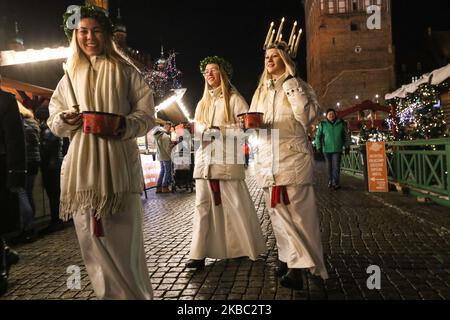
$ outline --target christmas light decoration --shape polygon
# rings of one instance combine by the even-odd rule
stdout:
[[[394,129],[398,133],[394,140],[404,140],[427,139],[443,137],[447,136],[445,133],[446,124],[444,120],[444,114],[439,102],[441,92],[445,92],[450,90],[450,78],[438,85],[433,85],[429,83],[422,83],[415,92],[409,94],[404,98],[395,98],[387,101],[387,103],[396,107],[396,117],[390,116],[387,121],[389,128]]]
[[[142,71],[142,75],[145,81],[153,90],[156,98],[162,98],[166,96],[170,90],[174,89],[178,89],[182,88],[181,79],[182,74],[181,71],[177,69],[176,62],[176,52],[171,52],[168,57],[166,62],[165,59],[159,59],[165,62],[161,66],[157,62],[153,68],[147,68]]]
[[[31,49],[23,51],[0,51],[0,66],[6,66],[22,64],[35,62],[39,62],[53,60],[65,59],[69,56],[70,52],[70,48],[66,47],[61,47],[57,48],[48,48],[37,50]]]

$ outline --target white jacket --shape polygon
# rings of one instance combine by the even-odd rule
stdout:
[[[231,91],[230,102],[231,116],[233,120],[234,124],[225,124],[224,119],[225,102],[219,87],[215,90],[211,90],[212,102],[210,107],[208,123],[196,123],[195,132],[196,130],[196,138],[201,138],[202,134],[210,127],[219,127],[221,130],[223,146],[223,157],[217,157],[223,159],[223,163],[214,163],[214,158],[216,149],[212,148],[206,143],[201,143],[195,155],[194,179],[207,179],[230,180],[245,180],[244,158],[238,160],[238,155],[244,153],[236,151],[243,149],[236,141],[234,144],[234,150],[229,150],[226,146],[226,142],[225,138],[227,130],[238,130],[238,120],[237,115],[244,113],[248,111],[248,105],[242,96],[234,90]],[[197,106],[195,119],[197,119],[200,108]],[[232,158],[232,161],[226,161],[227,158]]]
[[[264,122],[269,130],[268,139],[259,139],[256,149],[256,176],[258,184],[263,187],[311,184],[313,180],[313,156],[307,133],[309,127],[322,111],[312,87],[299,78],[292,78],[287,80],[287,73],[275,82],[271,80],[267,81],[267,87],[258,89],[251,104],[250,112],[264,112]],[[275,128],[278,132],[272,132]]]

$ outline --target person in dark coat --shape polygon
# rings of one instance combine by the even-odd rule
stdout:
[[[54,135],[50,130],[46,122],[49,116],[49,112],[47,107],[41,107],[36,110],[35,115],[40,124],[40,145],[41,159],[40,166],[44,187],[50,203],[51,221],[47,228],[43,231],[46,233],[59,230],[63,228],[63,223],[59,216],[60,192],[60,178],[62,159],[63,159],[62,152],[63,143],[62,139]]]
[[[8,280],[9,270],[12,264],[17,263],[19,258],[17,254],[7,246],[3,237],[6,234],[20,230],[20,216],[18,208],[18,201],[16,193],[25,188],[26,174],[26,161],[24,132],[20,115],[16,101],[14,96],[4,92],[0,89],[0,202],[2,206],[2,210],[0,210],[0,296],[6,293],[8,286]]]
[[[36,210],[33,195],[35,181],[38,174],[41,160],[40,155],[40,130],[38,122],[35,120],[33,112],[25,107],[18,101],[19,111],[22,115],[22,119],[25,136],[27,161],[26,190],[26,198],[21,192],[20,196],[20,200],[22,220],[22,227],[23,231],[19,238],[19,242],[31,242],[35,240],[34,219]]]

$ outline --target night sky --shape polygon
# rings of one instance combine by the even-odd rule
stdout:
[[[249,103],[263,68],[263,54],[262,47],[270,21],[279,22],[283,16],[288,20],[284,30],[284,37],[288,36],[294,20],[298,20],[304,29],[304,14],[301,0],[283,1],[279,0],[239,1],[234,0],[205,2],[201,1],[155,1],[111,0],[111,17],[116,17],[118,4],[121,8],[123,20],[128,27],[128,43],[132,48],[149,53],[154,60],[159,59],[161,43],[168,50],[175,49],[179,54],[177,58],[177,66],[183,73],[183,86],[189,89],[184,99],[190,108],[194,108],[202,93],[204,83],[198,68],[199,60],[208,55],[221,55],[232,63],[235,71],[232,81]],[[27,48],[34,48],[66,44],[61,27],[61,15],[70,4],[83,4],[85,1],[47,0],[34,1],[16,0],[0,0],[0,19],[15,20],[19,21]],[[411,38],[405,36],[424,31],[429,26],[436,30],[450,30],[450,1],[442,0],[426,0],[426,7],[421,7],[417,1],[393,0],[394,45],[406,47],[411,45]],[[305,39],[300,43],[301,51],[297,59],[300,75],[305,78]]]

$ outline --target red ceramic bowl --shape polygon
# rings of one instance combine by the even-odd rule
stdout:
[[[247,113],[239,114],[238,117],[241,129],[257,129],[262,128],[263,124],[263,116],[264,114],[260,112],[251,112]]]
[[[83,132],[86,134],[90,134],[99,135],[107,137],[113,137],[117,135],[117,131],[119,128],[122,116],[115,114],[100,112],[95,112],[87,111],[82,113],[83,117]]]

